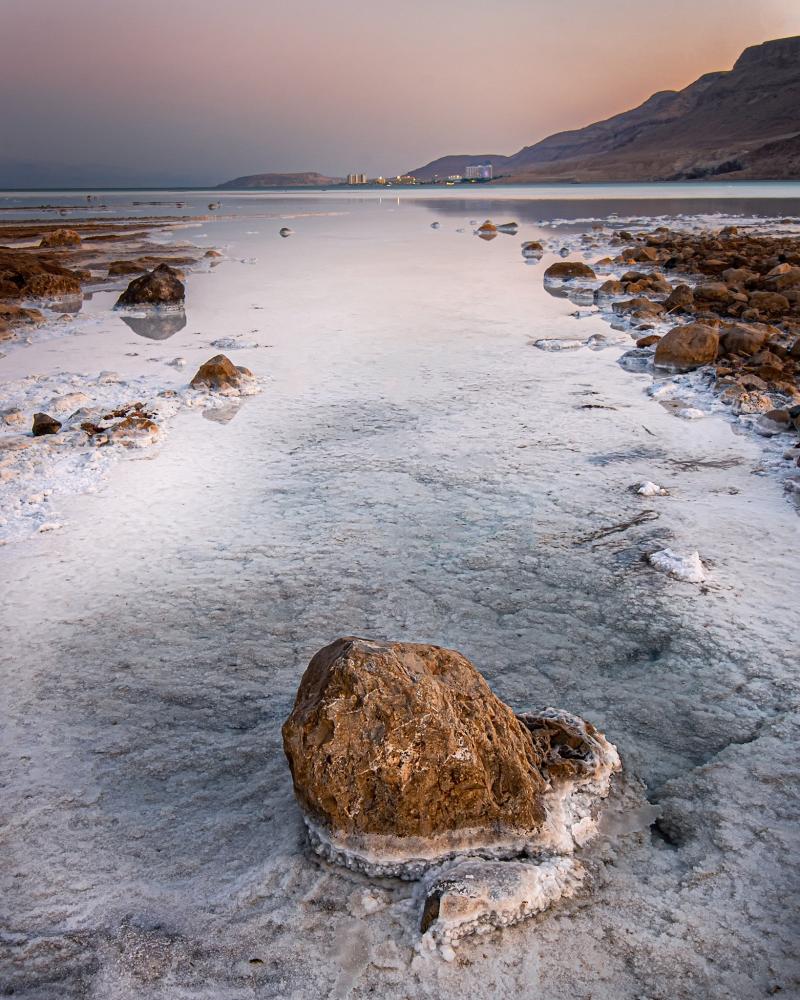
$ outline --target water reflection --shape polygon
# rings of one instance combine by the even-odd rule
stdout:
[[[165,340],[182,330],[187,325],[187,319],[185,311],[181,309],[167,312],[153,312],[145,315],[119,314],[124,323],[139,336],[153,340]]]
[[[235,402],[219,407],[213,407],[202,410],[202,415],[205,419],[222,424],[227,424],[236,416],[241,408],[241,402]]]

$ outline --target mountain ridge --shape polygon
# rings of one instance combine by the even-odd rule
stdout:
[[[654,93],[639,106],[579,129],[556,133],[509,156],[483,155],[481,159],[491,160],[504,182],[569,181],[579,182],[684,180],[724,176],[728,179],[800,179],[794,141],[800,134],[800,35],[766,42],[744,49],[731,70],[708,72],[681,90],[665,90]],[[439,158],[411,172],[423,181],[462,172],[476,157],[451,155]]]

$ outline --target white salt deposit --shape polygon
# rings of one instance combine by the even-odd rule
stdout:
[[[645,481],[635,487],[636,494],[647,497],[662,496],[670,495],[667,490],[650,481]]]
[[[698,552],[694,551],[688,555],[681,555],[668,548],[648,555],[649,562],[657,569],[678,580],[700,584],[706,579],[706,573]]]

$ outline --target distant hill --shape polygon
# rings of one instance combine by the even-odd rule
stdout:
[[[239,190],[250,189],[294,187],[309,187],[326,186],[343,183],[342,178],[329,177],[315,172],[299,172],[297,173],[266,173],[242,176],[217,185],[217,189],[235,189]]]
[[[775,40],[746,49],[730,71],[706,74],[681,91],[657,92],[639,107],[581,129],[555,134],[510,156],[448,156],[409,172],[422,179],[463,172],[467,164],[485,159],[493,162],[495,175],[501,174],[506,182],[574,181],[578,182],[678,180],[721,177],[725,179],[800,179],[800,36]]]

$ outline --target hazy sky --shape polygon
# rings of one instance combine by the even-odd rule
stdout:
[[[636,105],[656,90],[681,88],[703,72],[729,68],[744,47],[771,38],[800,33],[800,0],[604,0],[229,0],[0,0],[0,184],[53,183],[215,183],[243,173],[313,169],[338,176],[351,170],[390,174],[418,166],[449,151],[511,153],[555,131],[578,127]]]

